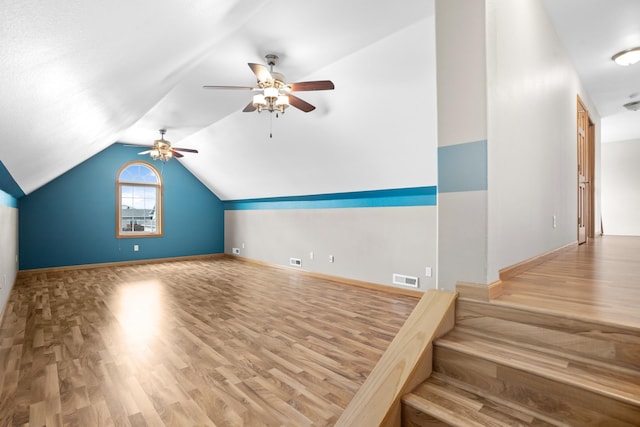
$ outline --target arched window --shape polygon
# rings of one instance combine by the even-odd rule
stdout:
[[[162,235],[162,185],[161,176],[151,164],[139,161],[126,163],[117,174],[117,237],[156,237]]]

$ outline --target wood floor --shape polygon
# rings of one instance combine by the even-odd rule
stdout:
[[[503,296],[489,301],[459,297],[456,306],[456,324],[452,331],[433,343],[433,371],[431,377],[402,399],[403,426],[413,427],[440,426],[600,426],[632,427],[640,424],[640,238],[607,237],[566,250],[505,282]]]
[[[0,329],[0,426],[92,426],[199,425],[220,426],[333,425],[416,304],[418,299],[344,285],[299,274],[293,270],[269,268],[227,258],[134,266],[103,267],[63,272],[21,273],[9,299]],[[589,318],[640,330],[640,238],[606,236],[567,251],[504,282],[504,294],[490,304],[518,304],[564,315]]]
[[[0,426],[133,426],[158,425],[193,426],[333,425],[419,300],[415,298],[354,287],[306,276],[284,269],[269,268],[224,258],[137,266],[106,267],[60,272],[21,273],[12,292],[0,328]]]
[[[526,271],[503,283],[504,294],[494,301],[518,304],[567,314],[640,329],[640,237],[604,236],[589,241],[589,243],[571,248],[562,252],[556,257]]]

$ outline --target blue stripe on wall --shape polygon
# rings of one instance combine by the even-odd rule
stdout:
[[[0,190],[10,194],[15,198],[22,198],[25,194],[18,184],[13,178],[7,169],[0,160]]]
[[[5,191],[0,190],[0,206],[4,206],[9,207],[16,208],[18,207],[18,203],[16,198],[15,198],[9,194],[4,192]]]
[[[388,207],[413,206],[435,206],[437,202],[436,198],[437,186],[421,187],[367,191],[343,193],[267,198],[224,201],[224,210],[270,210],[293,209],[322,209],[345,208]]]
[[[478,141],[448,146],[438,147],[438,189],[440,193],[468,191],[478,191],[487,190],[488,186],[487,181],[487,140]]]

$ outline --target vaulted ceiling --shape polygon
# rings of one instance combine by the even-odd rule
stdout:
[[[270,0],[112,1],[108,2],[7,0],[0,7],[0,160],[25,193],[30,193],[115,142],[151,144],[163,127],[174,146],[196,148],[201,154],[184,156],[182,163],[223,200],[435,185],[435,71],[433,1],[409,0],[401,2],[353,0]],[[630,89],[616,86],[609,50],[627,47],[623,42],[640,44],[640,25],[627,19],[628,39],[606,39],[614,29],[604,14],[614,13],[615,20],[640,16],[637,0],[595,1],[563,0],[546,2],[577,67],[604,118],[620,113],[617,100]],[[268,113],[241,113],[250,98],[250,91],[203,91],[202,85],[254,86],[256,78],[246,63],[263,63],[267,53],[275,53],[281,58],[275,69],[285,74],[288,81],[331,79],[336,85],[335,91],[302,92],[297,95],[318,107],[308,114],[290,107],[279,119]],[[595,8],[597,25],[585,24],[591,32],[569,25],[568,4],[578,10]],[[637,71],[627,82],[640,90]],[[597,48],[590,36],[599,35]]]

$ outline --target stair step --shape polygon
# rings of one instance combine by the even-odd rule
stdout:
[[[637,425],[640,418],[640,371],[627,370],[623,372],[609,369],[603,362],[593,363],[539,350],[462,331],[458,328],[436,341],[434,347],[434,371],[446,375],[497,396],[526,406],[539,413],[547,414],[554,419],[574,419],[581,425],[593,425],[599,422],[607,422],[611,425]]]
[[[456,326],[481,330],[492,336],[508,338],[529,344],[615,364],[624,368],[640,369],[640,329],[627,325],[620,325],[560,314],[537,308],[523,307],[506,303],[477,301],[459,298],[456,305]]]
[[[551,345],[539,342],[535,344],[531,343],[530,339],[517,340],[509,335],[501,334],[492,334],[491,332],[473,327],[461,326],[456,326],[456,331],[509,345],[541,352],[551,356],[555,356],[572,360],[573,361],[599,367],[608,371],[611,370],[632,377],[637,376],[639,371],[624,364],[619,364],[614,361],[606,360],[585,356],[584,353],[568,352]]]
[[[438,376],[434,375],[411,392],[403,397],[403,424],[410,426],[431,426],[437,424],[430,419],[432,418],[446,425],[477,427],[530,426],[545,426],[562,425],[548,423],[541,417],[533,412],[510,405],[506,405],[490,398],[459,387]]]

